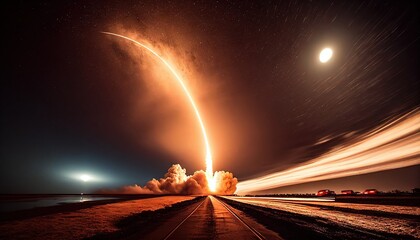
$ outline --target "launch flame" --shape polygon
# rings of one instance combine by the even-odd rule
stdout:
[[[205,158],[206,166],[206,172],[207,178],[209,185],[210,191],[215,191],[216,185],[213,176],[212,158],[210,146],[204,125],[198,109],[193,98],[185,84],[182,78],[176,71],[174,67],[162,57],[154,50],[150,47],[146,45],[128,37],[119,34],[108,32],[101,32],[104,34],[110,35],[125,39],[137,45],[146,50],[154,56],[158,58],[168,69],[170,71],[181,86],[191,105],[195,113],[197,119],[199,123],[203,137],[206,149],[206,154]]]
[[[253,192],[280,187],[316,181],[338,178],[381,171],[406,167],[420,164],[420,114],[417,109],[403,116],[365,134],[358,141],[344,146],[340,146],[313,160],[293,168],[252,179],[240,182],[237,186],[237,193],[244,193]]]

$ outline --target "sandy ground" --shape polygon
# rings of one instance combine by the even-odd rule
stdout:
[[[298,202],[274,201],[270,199],[250,198],[230,197],[229,199],[258,206],[266,207],[313,217],[324,218],[337,224],[352,227],[359,229],[369,229],[381,232],[387,232],[400,235],[408,235],[420,239],[420,225],[417,219],[419,214],[419,207],[390,206],[380,205],[357,204],[339,203],[332,202],[330,203],[312,203]],[[412,215],[413,217],[410,218],[394,216],[392,217],[372,216],[368,213],[363,213],[367,210],[388,213]],[[340,210],[336,210],[322,207],[323,206],[332,206],[339,207],[343,209],[352,209],[359,210],[359,213],[344,212]]]
[[[135,200],[96,206],[89,208],[71,212],[59,213],[22,220],[18,220],[0,223],[0,239],[41,239],[46,240],[51,239],[81,239],[92,236],[101,232],[113,232],[118,230],[113,223],[124,217],[147,210],[156,210],[180,202],[195,198],[191,196],[164,196],[161,197]]]

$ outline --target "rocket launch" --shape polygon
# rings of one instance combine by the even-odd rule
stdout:
[[[205,158],[206,172],[207,179],[209,186],[210,191],[215,192],[216,188],[215,178],[213,176],[213,167],[211,151],[209,142],[204,124],[197,106],[192,96],[184,82],[184,81],[180,74],[178,74],[174,67],[160,55],[152,48],[140,42],[128,37],[118,34],[110,32],[103,32],[101,33],[117,37],[122,38],[131,42],[144,49],[149,53],[153,55],[163,63],[171,73],[180,85],[182,89],[189,101],[194,111],[200,126],[206,150]]]

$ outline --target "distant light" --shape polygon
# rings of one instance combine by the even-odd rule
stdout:
[[[108,177],[105,177],[105,175],[102,175],[89,169],[80,169],[80,170],[72,172],[66,172],[64,171],[60,174],[72,181],[101,183],[108,182],[112,181],[112,179]]]
[[[91,178],[89,175],[81,175],[80,178],[83,182],[86,182],[92,179]]]
[[[333,52],[331,48],[325,48],[320,52],[319,59],[322,63],[324,63],[328,62],[331,58],[333,54]]]

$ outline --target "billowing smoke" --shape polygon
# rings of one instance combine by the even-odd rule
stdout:
[[[201,170],[194,172],[194,174],[188,176],[186,173],[186,169],[181,167],[179,164],[173,164],[168,170],[164,177],[159,179],[160,180],[154,179],[150,180],[145,186],[134,185],[130,186],[125,186],[120,189],[114,190],[105,190],[100,193],[126,194],[175,194],[196,195],[211,194],[226,195],[233,194],[236,190],[236,186],[238,182],[237,178],[235,178],[231,172],[219,171],[215,172],[214,177],[216,184],[216,191],[212,192],[210,191],[205,171]]]
[[[228,195],[233,194],[236,190],[236,186],[238,182],[237,178],[234,177],[232,173],[223,171],[216,171],[214,175],[214,180],[216,183],[216,193],[222,195]]]

